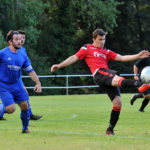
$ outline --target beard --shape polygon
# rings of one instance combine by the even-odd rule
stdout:
[[[17,50],[21,48],[21,44],[15,45],[13,43],[13,47]]]

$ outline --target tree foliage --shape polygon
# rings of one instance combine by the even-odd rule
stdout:
[[[117,20],[118,27],[116,28],[114,28],[114,33],[108,36],[108,41],[107,46],[111,48],[113,50],[123,55],[130,54],[134,54],[144,49],[149,49],[149,45],[150,39],[149,34],[150,36],[150,30],[148,27],[150,24],[149,17],[150,19],[150,14],[148,13],[150,10],[150,1],[144,0],[128,0],[124,1],[122,0],[123,4],[118,7],[119,12],[120,10],[120,15],[119,13]],[[115,65],[118,63],[113,64],[116,68],[118,70],[121,72],[129,73],[133,73],[132,68],[132,67],[135,62],[132,62],[128,63],[119,63],[119,65]],[[117,1],[121,2],[120,0]]]
[[[116,52],[124,55],[136,53],[143,49],[149,49],[150,37],[149,35],[150,31],[149,27],[150,23],[150,1],[148,0],[74,0],[0,0],[0,41],[1,39],[0,48],[7,46],[5,39],[6,34],[10,29],[16,30],[21,29],[26,31],[26,42],[24,46],[27,50],[29,56],[36,72],[40,75],[44,75],[50,74],[49,70],[51,65],[60,62],[77,52],[80,47],[84,44],[92,42],[91,35],[95,28],[102,28],[108,32],[106,47]],[[78,62],[70,67],[62,68],[53,74],[86,74],[90,72],[86,64],[82,62]],[[132,68],[133,62],[128,63],[124,63],[110,62],[110,67],[120,71],[122,73],[132,73]],[[64,85],[65,81],[60,80],[50,80],[46,81],[42,80],[43,85],[49,84],[50,85]],[[72,82],[78,84],[87,83],[87,84],[92,82],[83,78],[80,80],[72,79]],[[64,91],[60,92],[55,90],[51,92],[45,90],[43,94],[55,94],[64,93]],[[34,84],[29,81],[26,81],[27,84]],[[73,94],[73,89],[69,91]],[[80,90],[81,93],[86,91]]]

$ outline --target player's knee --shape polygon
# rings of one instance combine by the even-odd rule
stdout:
[[[117,96],[113,99],[112,104],[113,102],[113,106],[120,107],[121,109],[122,105],[122,104],[120,96]]]
[[[120,112],[121,110],[122,105],[121,100],[117,99],[119,100],[115,100],[115,102],[113,102],[113,106],[112,110]]]
[[[8,107],[10,108],[6,108],[8,114],[13,114],[11,113],[15,112],[16,108],[15,110],[15,107]]]
[[[120,107],[122,107],[122,103],[120,102],[113,104],[113,106],[118,107],[122,108]]]
[[[24,103],[20,105],[22,111],[24,111],[28,110],[28,104],[26,103]]]
[[[16,108],[15,104],[12,104],[5,107],[5,108],[8,114],[12,114],[16,109]]]

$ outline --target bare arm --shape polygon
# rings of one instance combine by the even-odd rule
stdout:
[[[138,80],[140,78],[137,76],[138,72],[138,68],[135,64],[133,67],[133,73],[135,74],[134,77],[135,80]]]
[[[35,92],[40,93],[41,93],[42,89],[41,91],[41,84],[37,75],[35,72],[36,71],[33,71],[29,73],[29,75],[34,82],[36,83],[35,88],[34,87]]]
[[[117,55],[115,59],[116,61],[120,61],[124,62],[131,61],[139,59],[148,57],[150,54],[148,51],[143,50],[143,51],[140,52],[140,53],[133,55],[127,55],[121,56],[123,55],[117,54]]]
[[[56,70],[70,65],[74,63],[80,59],[76,56],[74,55],[73,55],[69,57],[65,60],[59,64],[56,64],[52,65],[51,70],[51,72],[57,71]]]

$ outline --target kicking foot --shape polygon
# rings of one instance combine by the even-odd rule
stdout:
[[[150,84],[144,84],[138,88],[138,90],[140,93],[144,93],[147,89],[150,89]]]
[[[39,115],[32,115],[31,117],[30,115],[30,120],[38,120],[44,116],[41,115],[37,116]]]

